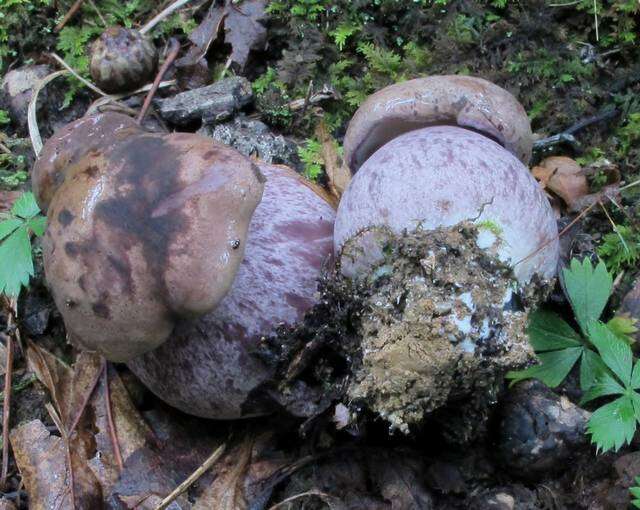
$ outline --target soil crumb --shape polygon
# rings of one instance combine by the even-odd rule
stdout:
[[[387,420],[391,429],[409,433],[410,426],[422,422],[424,416],[454,400],[472,396],[474,400],[487,400],[495,398],[495,391],[489,391],[481,381],[502,381],[500,375],[533,359],[525,332],[527,310],[534,301],[538,301],[545,285],[537,282],[529,285],[527,289],[519,289],[511,269],[497,259],[494,249],[479,248],[480,231],[471,223],[462,223],[452,227],[395,236],[387,234],[389,241],[381,251],[385,255],[377,266],[370,269],[361,282],[369,291],[364,303],[360,327],[361,364],[354,374],[347,391],[347,401],[360,403]],[[469,395],[475,391],[481,391],[483,395]]]

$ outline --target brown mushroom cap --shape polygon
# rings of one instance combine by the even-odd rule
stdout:
[[[356,112],[349,124],[344,141],[344,159],[353,173],[379,148],[387,142],[405,132],[434,125],[454,125],[475,130],[494,139],[527,165],[531,156],[533,140],[529,121],[526,112],[513,95],[500,87],[481,78],[466,76],[447,75],[414,79],[389,86],[369,96]]]
[[[44,244],[45,273],[54,297],[71,337],[85,348],[98,351],[110,360],[125,361],[157,347],[170,335],[176,321],[182,317],[194,317],[212,310],[229,290],[243,256],[246,237],[252,215],[262,196],[263,178],[251,160],[206,138],[190,134],[163,135],[132,131],[128,137],[92,145],[84,155],[70,150],[72,164],[64,169],[63,180],[55,193],[48,210],[49,224]],[[59,147],[60,139],[51,142]]]
[[[66,170],[74,165],[87,154],[92,152],[99,153],[106,151],[124,138],[134,133],[142,132],[141,128],[132,118],[125,115],[114,113],[106,113],[81,118],[59,129],[48,139],[31,172],[32,188],[38,204],[42,210],[46,212],[53,197],[60,185],[64,182]]]

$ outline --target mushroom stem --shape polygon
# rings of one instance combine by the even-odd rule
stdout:
[[[162,65],[154,81],[152,86],[147,95],[141,110],[136,120],[138,124],[142,123],[151,104],[153,98],[160,85],[162,78],[176,58],[180,48],[179,41],[175,38],[171,38],[169,50],[166,60]]]

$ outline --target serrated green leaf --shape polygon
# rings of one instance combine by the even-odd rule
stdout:
[[[629,344],[618,337],[604,324],[598,321],[590,324],[588,328],[588,333],[589,339],[597,349],[603,361],[614,373],[622,382],[626,387],[630,386],[631,380],[633,357]]]
[[[22,226],[13,232],[11,235],[4,239],[0,245],[0,260],[3,262],[0,265],[0,292],[12,297],[16,297],[19,293],[21,286],[26,286],[34,271],[31,253],[31,246],[28,232],[26,227]]]
[[[585,258],[581,264],[577,259],[572,259],[569,269],[563,269],[564,284],[577,321],[586,336],[589,324],[593,321],[598,320],[604,309],[611,293],[613,281],[603,262],[599,262],[594,270],[589,259]]]
[[[640,487],[630,487],[629,492],[630,490],[630,492],[634,498],[640,498]]]
[[[625,394],[625,388],[611,375],[605,372],[600,378],[585,391],[580,402],[581,404],[585,404],[597,398],[605,396]]]
[[[582,353],[583,347],[572,347],[560,350],[541,353],[537,354],[541,364],[529,367],[523,370],[507,372],[506,378],[512,380],[511,385],[523,380],[533,378],[538,379],[546,385],[552,388],[557,386],[563,381]]]
[[[560,349],[568,347],[576,347],[582,345],[580,337],[571,326],[555,313],[543,310],[539,310],[531,314],[527,330],[529,337],[529,341],[533,348],[537,352],[541,352]]]
[[[635,363],[632,374],[631,379],[630,387],[635,390],[636,389],[640,389],[640,360],[637,360]]]
[[[0,241],[6,237],[13,232],[23,224],[23,220],[16,218],[10,218],[5,220],[0,223]]]
[[[11,213],[16,216],[25,219],[29,219],[40,213],[40,210],[37,204],[34,196],[32,192],[25,192],[15,201],[11,209]]]
[[[629,443],[633,438],[636,428],[636,420],[632,402],[630,398],[623,396],[608,404],[596,410],[592,415],[587,424],[588,433],[591,434],[591,441],[596,444],[599,452],[605,452],[613,449],[616,451],[626,443]]]
[[[640,500],[635,500],[633,501],[632,502],[632,503],[635,508],[639,508],[640,510]]]
[[[599,355],[590,349],[584,348],[580,366],[580,386],[582,391],[586,391],[596,382],[598,378],[607,373],[607,368]]]
[[[47,220],[45,216],[38,215],[38,216],[31,218],[26,222],[26,226],[37,236],[42,236],[46,230]]]

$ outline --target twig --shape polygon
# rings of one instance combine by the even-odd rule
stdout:
[[[104,370],[104,364],[101,369],[97,373],[91,385],[90,389],[85,396],[83,401],[79,409],[76,414],[68,432],[69,436],[71,436],[77,427],[80,420],[97,386],[101,376]]]
[[[212,454],[209,458],[205,460],[203,464],[196,469],[191,475],[166,497],[162,501],[154,510],[163,510],[169,506],[177,497],[185,491],[210,468],[214,465],[217,460],[222,456],[226,448],[226,444],[222,443]]]
[[[599,26],[598,19],[597,4],[597,0],[593,0],[594,12],[595,31],[596,35],[596,41],[599,42]]]
[[[77,0],[70,8],[67,12],[64,17],[59,24],[55,27],[54,31],[59,32],[74,15],[75,15],[82,5],[84,0]]]
[[[9,447],[10,410],[12,391],[13,359],[13,338],[15,333],[11,330],[15,325],[15,317],[17,313],[17,300],[14,298],[9,301],[7,326],[9,330],[7,337],[6,354],[5,379],[4,386],[3,420],[2,441],[3,439],[2,468],[0,476],[0,490],[4,490],[6,483],[8,473]]]
[[[7,146],[0,142],[0,150],[5,153],[9,155],[10,155],[14,154],[12,152]]]
[[[37,158],[40,155],[43,145],[37,122],[36,113],[37,100],[40,91],[51,81],[60,76],[69,73],[65,70],[61,70],[50,74],[38,82],[34,88],[32,94],[28,107],[27,116],[28,129],[32,147]]]
[[[149,92],[146,97],[141,110],[136,120],[138,124],[142,123],[151,104],[153,98],[160,85],[162,78],[177,57],[180,47],[178,40],[175,38],[171,38],[170,43],[169,52],[158,73]]]
[[[516,262],[514,266],[519,264],[529,259],[534,256],[547,246],[554,241],[558,239],[563,235],[574,225],[592,209],[598,202],[593,202],[582,211],[566,226],[559,232],[557,236],[551,238],[546,241],[532,252],[525,257]]]
[[[58,55],[54,53],[49,54],[60,64],[76,78],[93,91],[100,95],[104,96],[108,96],[108,94],[86,79],[81,76]]]
[[[629,253],[630,251],[628,246],[624,238],[620,232],[617,226],[609,214],[604,205],[600,200],[598,202],[607,218],[610,223],[611,223],[613,231],[617,234],[626,252]]]
[[[104,387],[105,404],[106,408],[109,433],[114,451],[114,453],[120,472],[124,469],[122,457],[117,436],[117,432],[113,418],[111,404],[108,372],[109,372],[108,362],[105,358],[103,361]]]
[[[65,446],[65,451],[66,461],[69,472],[69,485],[71,496],[72,509],[75,510],[76,507],[75,502],[75,479],[72,462],[69,436],[60,416],[51,403],[45,404],[45,407],[61,435]],[[58,510],[65,498],[61,498],[56,508]]]
[[[533,146],[534,150],[540,150],[561,143],[569,143],[575,148],[579,148],[579,143],[574,136],[577,132],[593,124],[611,119],[618,115],[619,111],[615,108],[608,108],[592,116],[582,120],[576,123],[567,129],[560,133],[534,142]]]
[[[93,9],[95,10],[103,25],[106,29],[108,26],[108,24],[102,13],[98,7],[95,3],[94,0],[89,0],[89,2]]]
[[[325,493],[315,490],[305,492],[301,493],[291,496],[280,502],[270,507],[268,510],[276,510],[282,507],[286,504],[301,498],[311,496],[315,496],[320,498],[326,501],[328,499],[337,499],[329,494]]]
[[[151,30],[156,25],[168,16],[181,7],[189,2],[191,0],[177,0],[174,2],[145,24],[139,31],[141,34],[145,34]]]

